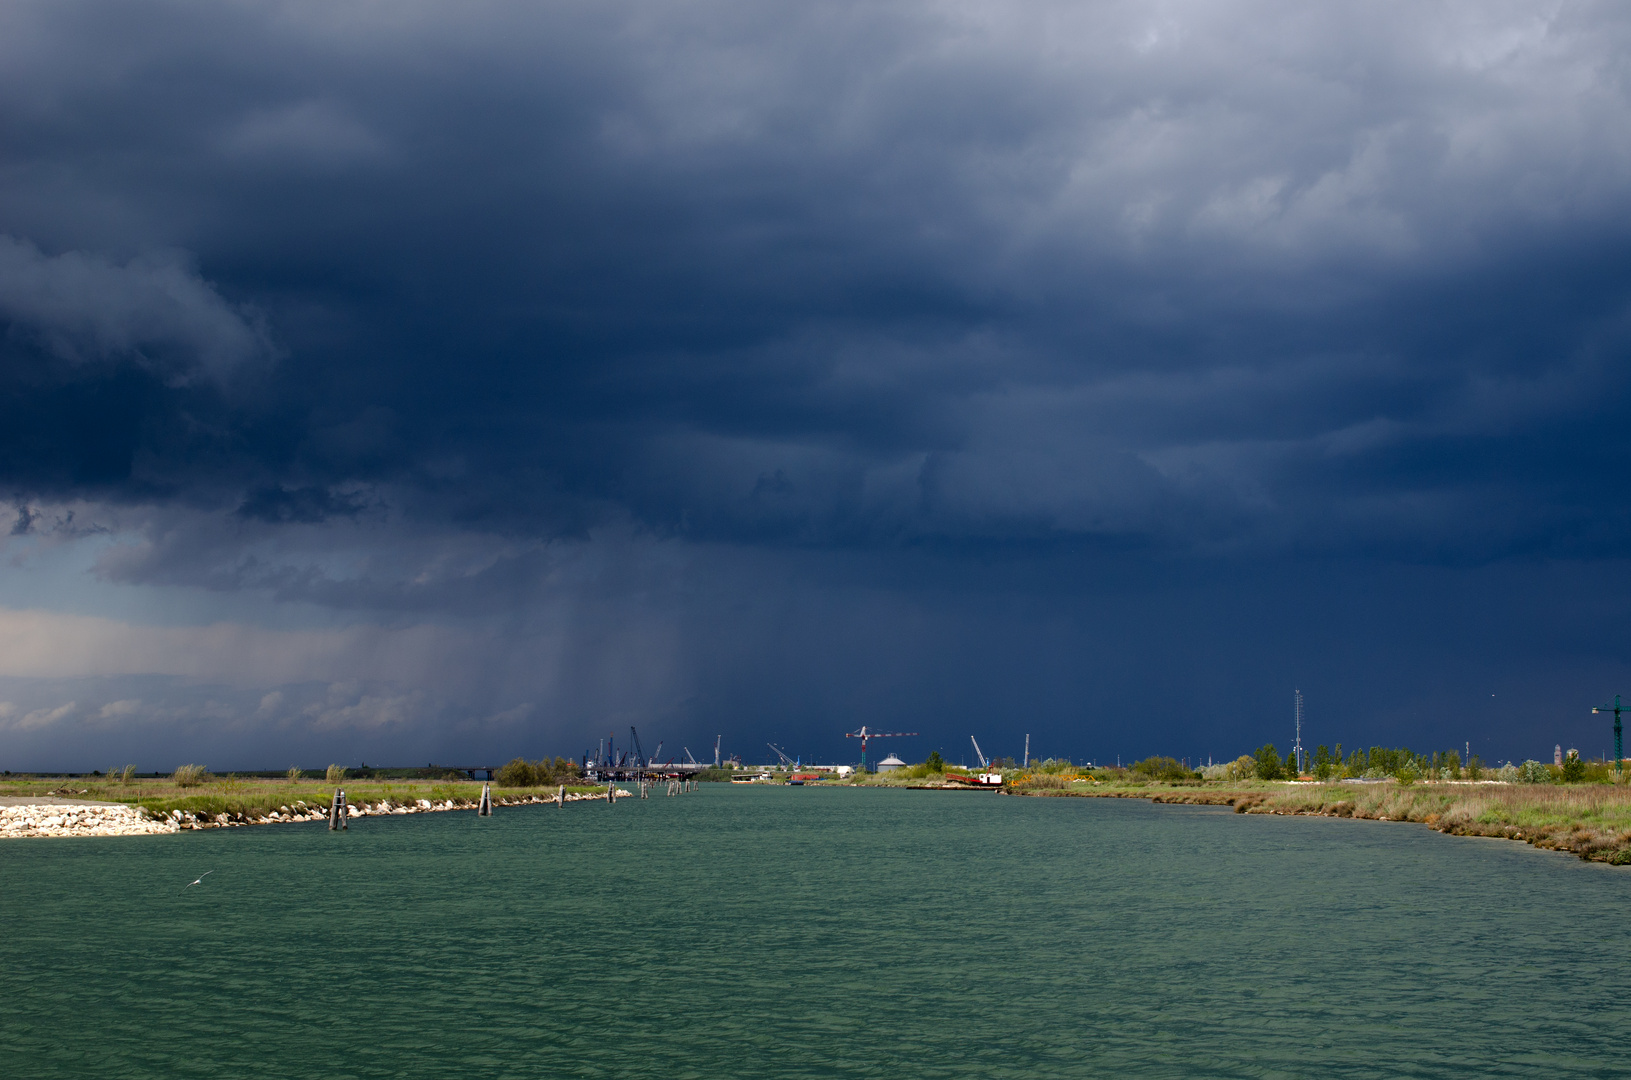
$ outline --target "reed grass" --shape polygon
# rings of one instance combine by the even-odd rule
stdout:
[[[198,786],[205,782],[209,775],[203,766],[195,764],[185,764],[178,767],[172,775],[171,781],[176,787],[185,788]]]

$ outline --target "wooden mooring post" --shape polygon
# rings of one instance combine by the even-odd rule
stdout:
[[[558,807],[564,808],[564,784],[559,786],[556,801]]]
[[[492,816],[493,812],[493,806],[490,788],[490,784],[484,784],[478,806],[478,816]]]
[[[609,804],[614,803],[614,798],[615,780],[608,783],[608,789],[606,795],[607,800]]]
[[[343,789],[336,789],[332,800],[329,818],[329,831],[342,830],[348,830],[349,811],[346,796]]]

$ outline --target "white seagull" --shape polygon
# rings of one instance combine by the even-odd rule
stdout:
[[[202,883],[202,879],[214,871],[208,871],[203,874],[197,879],[191,882],[186,886],[184,886],[184,890],[193,886],[199,885]]]

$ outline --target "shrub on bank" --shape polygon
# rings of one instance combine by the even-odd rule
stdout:
[[[1195,779],[1198,775],[1187,768],[1174,758],[1163,756],[1154,756],[1135,763],[1132,767],[1132,773],[1151,779],[1171,781]]]
[[[1202,778],[1209,781],[1240,781],[1252,778],[1255,774],[1255,759],[1249,755],[1244,755],[1230,762],[1220,762],[1201,769]]]
[[[546,759],[530,762],[521,757],[516,757],[498,769],[493,780],[501,787],[522,788],[554,785],[573,782],[578,777],[578,768],[574,763],[557,755],[553,760]]]
[[[1515,770],[1516,774],[1514,778],[1516,782],[1528,784],[1548,784],[1553,782],[1551,771],[1545,765],[1538,761],[1531,759],[1525,762]]]
[[[346,769],[338,764],[331,764],[327,769],[325,775],[325,783],[329,785],[338,785],[344,781],[346,774]]]

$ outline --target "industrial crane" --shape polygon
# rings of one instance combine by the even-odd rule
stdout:
[[[970,738],[978,761],[982,769],[988,769],[990,764],[988,760],[981,750],[975,738],[971,734]]]
[[[867,761],[866,752],[868,742],[873,739],[887,737],[902,737],[915,736],[919,733],[883,732],[870,731],[863,725],[858,731],[845,733],[846,738],[854,737],[860,739],[862,752],[861,761],[861,772],[867,772]]]
[[[798,768],[798,762],[784,753],[779,747],[771,743],[767,743],[767,746],[775,752],[782,762],[789,768]]]

